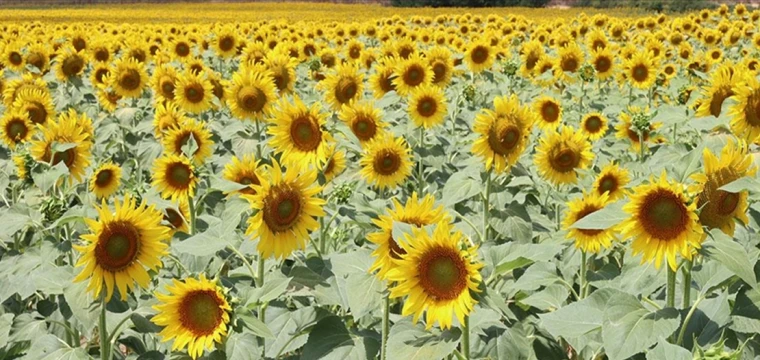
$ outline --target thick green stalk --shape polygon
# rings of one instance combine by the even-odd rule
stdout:
[[[469,316],[465,316],[464,323],[462,326],[462,335],[461,346],[462,354],[466,360],[470,360],[470,337],[469,320]]]
[[[390,328],[390,323],[389,319],[390,311],[390,299],[389,294],[386,294],[384,298],[384,306],[382,322],[381,345],[381,360],[387,360],[387,344]]]
[[[684,336],[688,325],[698,306],[704,298],[703,296],[699,296],[684,319],[684,322],[679,333],[676,343],[678,346],[682,345]]]
[[[101,309],[99,321],[100,349],[100,356],[102,360],[110,360],[111,356],[111,351],[109,345],[109,338],[107,328],[107,322],[106,318],[107,314],[105,289],[101,294]]]
[[[259,252],[259,257],[257,265],[257,276],[255,280],[257,288],[262,288],[264,284],[265,270],[265,263],[266,259]],[[266,304],[262,304],[259,308],[258,315],[259,320],[263,323],[265,323],[265,316]],[[266,354],[265,343],[266,340],[262,337],[260,341],[261,341],[262,353],[262,358]]]
[[[485,243],[489,238],[489,228],[490,206],[490,200],[492,177],[492,171],[490,168],[486,175],[485,194],[483,198],[483,226],[481,243]]]
[[[672,308],[675,307],[675,302],[676,280],[676,271],[669,266],[667,266],[667,278],[666,301],[666,307]]]
[[[424,194],[425,181],[424,176],[423,157],[422,153],[425,147],[424,142],[424,127],[420,126],[419,133],[419,152],[418,175],[418,195],[421,196]]]
[[[194,235],[196,231],[196,210],[194,200],[192,196],[188,195],[188,200],[187,198],[189,209],[189,217],[190,217],[189,221],[190,235]]]
[[[582,250],[581,252],[582,258],[581,256],[580,279],[580,290],[579,288],[580,299],[584,299],[586,296],[587,281],[586,277],[587,267],[587,255],[586,251]]]
[[[319,253],[323,256],[325,255],[326,247],[326,230],[324,220],[324,216],[321,216],[319,220],[320,227],[319,248]]]
[[[683,274],[683,295],[682,308],[686,308],[690,306],[690,299],[691,285],[692,279],[691,272],[693,264],[692,260],[688,260],[684,262],[684,266],[682,270]]]

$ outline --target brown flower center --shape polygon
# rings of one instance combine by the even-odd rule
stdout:
[[[631,75],[636,82],[643,82],[647,80],[649,76],[649,71],[646,65],[641,64],[637,64],[639,65],[634,66],[631,72]]]
[[[73,55],[65,59],[64,58],[61,68],[64,76],[68,77],[72,77],[78,75],[83,69],[85,64],[83,59],[78,55]]]
[[[507,156],[513,152],[519,143],[521,136],[521,130],[515,125],[500,118],[490,129],[488,135],[489,148],[497,154],[503,156]]]
[[[205,98],[204,89],[202,85],[198,83],[193,83],[186,86],[184,90],[185,97],[189,102],[194,103],[200,103]]]
[[[315,119],[309,114],[302,114],[294,119],[290,127],[290,131],[291,139],[295,147],[304,152],[310,152],[316,150],[320,144],[322,139],[322,133],[316,119]]]
[[[478,45],[472,50],[471,54],[471,58],[472,62],[479,65],[484,63],[488,60],[489,56],[489,50],[486,46]]]
[[[403,75],[404,83],[410,86],[414,87],[420,85],[424,80],[424,75],[425,69],[421,66],[417,64],[413,64],[407,68]]]
[[[687,209],[684,203],[677,195],[670,191],[665,189],[659,189],[645,196],[638,215],[639,221],[649,235],[658,240],[673,240],[686,230],[689,219]]]
[[[424,117],[430,117],[436,114],[438,106],[436,100],[433,98],[426,96],[419,100],[416,109],[419,114]]]
[[[389,149],[382,149],[375,155],[373,163],[373,168],[375,172],[383,176],[389,176],[394,174],[398,171],[401,166],[401,157],[395,152]]]
[[[29,131],[29,129],[25,123],[22,119],[15,118],[10,120],[7,124],[5,129],[7,136],[16,142],[20,141],[26,137]]]
[[[227,52],[233,49],[235,44],[235,41],[233,37],[229,36],[223,36],[219,41],[219,47],[221,51]]]
[[[99,172],[96,176],[95,183],[98,187],[102,187],[100,188],[106,187],[110,184],[113,177],[113,171],[110,169],[104,169]]]
[[[189,55],[190,53],[190,47],[187,43],[183,42],[180,42],[176,44],[175,49],[175,54],[180,57],[185,57]]]
[[[174,79],[169,76],[163,76],[160,80],[160,85],[162,96],[168,99],[174,99],[174,92],[175,88]]]
[[[133,69],[129,69],[122,74],[119,79],[119,85],[123,88],[129,91],[138,89],[141,84],[141,79],[140,74],[137,70]]]
[[[456,249],[453,249],[440,246],[429,249],[423,254],[417,267],[420,286],[423,288],[425,293],[435,301],[444,301],[456,299],[461,293],[467,289],[467,283],[468,273],[465,263]]]
[[[183,328],[188,330],[195,336],[212,335],[223,320],[223,302],[215,291],[211,290],[193,290],[183,296],[179,308],[179,317]]]
[[[177,162],[168,165],[166,172],[166,179],[173,189],[185,189],[189,188],[193,175],[192,169],[187,165],[181,162]]]
[[[554,170],[563,173],[574,171],[580,162],[580,155],[572,149],[566,148],[560,148],[555,150],[549,160],[551,165]]]
[[[165,208],[165,214],[163,218],[163,220],[167,221],[173,228],[180,228],[184,223],[184,221],[182,215],[177,211],[171,208],[167,208],[166,210]]]
[[[584,124],[584,128],[590,133],[594,134],[599,132],[601,130],[602,126],[602,121],[600,117],[596,115],[594,115],[587,118]]]
[[[117,272],[125,269],[137,260],[140,246],[141,235],[139,230],[132,223],[123,220],[106,223],[103,228],[95,248],[95,256],[98,266],[109,272]]]
[[[373,139],[377,131],[377,126],[374,120],[368,117],[363,114],[358,114],[356,118],[352,124],[352,130],[359,140],[363,141],[367,141]]]
[[[249,112],[258,113],[262,111],[267,103],[267,99],[264,93],[259,89],[255,87],[251,86],[245,86],[240,89],[237,95],[237,101],[239,106],[245,110]]]
[[[349,78],[342,78],[338,83],[335,89],[335,97],[340,104],[344,104],[349,102],[356,96],[358,91],[358,87],[356,83],[353,79]]]
[[[541,107],[541,116],[544,121],[549,123],[553,123],[559,120],[560,108],[558,104],[552,101],[545,101]]]
[[[263,219],[267,226],[275,233],[286,231],[292,229],[296,224],[302,212],[302,203],[301,194],[296,190],[284,185],[272,188],[264,200],[263,213]]]

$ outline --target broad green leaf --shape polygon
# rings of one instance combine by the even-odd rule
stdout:
[[[666,126],[683,123],[688,119],[685,113],[685,108],[671,105],[664,105],[657,108],[657,114],[652,118],[651,122],[660,122]]]
[[[88,360],[92,359],[84,348],[61,348],[41,359],[44,360]]]
[[[14,314],[4,314],[0,316],[0,348],[4,347],[8,342],[9,333],[13,322]]]
[[[354,317],[358,319],[368,314],[374,310],[380,309],[383,295],[382,294],[385,288],[385,284],[374,275],[367,273],[356,273],[350,274],[346,280],[346,292],[351,312]]]
[[[619,224],[630,217],[630,215],[622,209],[626,202],[621,200],[614,203],[609,204],[602,209],[592,213],[584,217],[572,225],[570,228],[596,230],[601,230],[610,228]]]
[[[705,346],[719,339],[724,326],[730,322],[730,310],[727,292],[723,292],[718,297],[703,300],[698,306],[687,326],[684,338],[683,346],[689,349],[693,347],[693,339],[696,339],[699,346]],[[683,309],[683,317],[689,309]]]
[[[692,279],[699,285],[700,291],[700,295],[706,295],[730,281],[734,274],[719,262],[711,261],[703,263],[699,266],[695,266],[692,270]]]
[[[56,153],[61,153],[73,148],[77,147],[77,143],[61,143],[54,141],[51,145],[51,152],[55,154]]]
[[[530,243],[532,239],[532,222],[530,216],[526,211],[525,207],[516,202],[511,202],[506,208],[502,209],[492,210],[489,221],[489,225],[500,234],[519,243]]]
[[[353,360],[372,359],[378,354],[380,347],[378,340],[373,338],[350,333],[339,317],[335,316],[329,316],[320,320],[311,331],[309,335],[300,359],[308,360],[312,359]]]
[[[162,328],[154,323],[150,320],[140,314],[136,313],[132,313],[130,316],[130,321],[135,325],[135,330],[139,333],[156,333],[160,332]]]
[[[215,189],[221,191],[225,193],[229,193],[244,189],[248,187],[248,185],[246,185],[231,181],[223,178],[219,176],[211,176],[211,189]]]
[[[32,176],[34,182],[40,190],[44,192],[48,192],[61,177],[68,174],[69,170],[63,161],[39,173],[33,173]]]
[[[71,283],[64,291],[63,295],[72,312],[73,316],[83,328],[85,333],[91,332],[95,327],[98,321],[99,313],[98,307],[93,304],[93,299],[90,293],[86,290],[87,282]]]
[[[522,360],[536,360],[537,358],[532,346],[533,338],[529,336],[523,327],[519,323],[514,326],[507,329],[496,339],[496,358],[499,359]]]
[[[580,301],[572,303],[553,312],[539,315],[542,327],[546,329],[553,336],[557,338],[562,337],[574,339],[582,337],[601,330],[604,318],[604,311],[608,302],[612,297],[625,294],[617,290],[611,289],[602,289],[596,291],[586,298]],[[581,350],[581,347],[569,340],[576,349]]]
[[[533,294],[519,301],[522,303],[528,305],[543,311],[552,311],[560,308],[567,298],[569,294],[569,290],[564,285],[558,284],[552,284],[544,289]]]
[[[672,176],[680,182],[685,184],[689,178],[692,174],[698,170],[700,163],[702,159],[703,150],[703,146],[700,145],[688,153],[676,162],[674,168],[675,170]]]
[[[760,332],[760,291],[756,288],[743,288],[738,292],[731,314],[732,323],[730,326],[731,329],[738,332],[753,334]]]
[[[680,324],[680,314],[676,309],[666,308],[661,310],[651,311],[644,307],[639,300],[629,294],[618,294],[610,298],[604,313],[604,321],[602,325],[602,337],[605,350],[610,360],[625,359],[643,351],[654,344],[661,338],[666,338],[673,334]]]
[[[480,193],[483,189],[482,183],[472,177],[472,173],[467,171],[461,171],[453,174],[446,183],[442,191],[442,202],[445,207],[451,207],[460,202],[468,199]]]
[[[228,338],[226,342],[225,354],[229,360],[257,360],[261,359],[261,351],[257,345],[257,341],[256,335],[244,333],[233,333]]]
[[[302,347],[307,341],[308,328],[316,324],[320,317],[314,307],[307,307],[298,309],[294,311],[289,308],[270,306],[266,310],[267,325],[272,332],[275,338],[266,340],[266,357],[274,358],[281,354],[292,352]]]
[[[556,266],[552,263],[544,262],[538,262],[527,268],[523,275],[514,283],[513,287],[518,290],[524,290],[531,291],[536,290],[542,286],[548,286],[561,280],[557,272]]]
[[[276,337],[274,335],[264,322],[246,310],[240,309],[236,314],[237,319],[242,322],[243,326],[250,331],[253,335],[269,339],[273,339]]]
[[[744,191],[748,191],[755,192],[760,191],[760,181],[753,177],[745,176],[720,187],[719,190],[721,190],[732,193],[738,193]]]
[[[205,218],[209,225],[206,231],[192,236],[182,241],[176,241],[172,243],[172,247],[178,252],[185,253],[197,256],[210,256],[232,244],[232,240],[239,237],[235,232],[225,228],[221,219],[209,216]]]
[[[647,360],[692,360],[692,356],[691,352],[684,348],[679,346],[668,343],[666,339],[659,339],[657,345],[651,350],[647,352]]]
[[[253,289],[249,292],[246,300],[245,305],[267,303],[276,299],[284,293],[290,284],[291,278],[287,277],[279,272],[275,272],[266,278],[262,287]]]
[[[533,262],[548,261],[565,248],[563,245],[546,243],[534,244],[509,243],[490,249],[505,254],[505,257],[496,265],[495,270],[496,274],[504,274],[517,268],[523,267],[532,264]]]
[[[388,359],[421,360],[440,360],[452,353],[459,343],[459,339],[461,334],[458,328],[453,328],[447,331],[439,331],[434,329],[427,331],[421,324],[413,325],[409,320],[405,319],[394,324],[391,329],[387,345]]]
[[[757,287],[757,280],[753,269],[755,261],[751,261],[747,252],[743,246],[736,242],[730,237],[719,230],[713,230],[711,233],[713,239],[705,242],[702,246],[704,251],[708,254],[708,258],[715,259],[743,280],[749,285],[753,287]]]

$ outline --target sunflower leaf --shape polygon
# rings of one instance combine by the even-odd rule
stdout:
[[[452,353],[458,345],[461,333],[457,327],[446,331],[426,331],[421,324],[412,324],[407,318],[394,324],[391,329],[387,345],[388,355],[388,359],[423,360],[434,360],[441,359]]]
[[[738,193],[743,191],[747,191],[756,192],[760,189],[760,181],[759,181],[753,177],[745,176],[720,187],[719,189],[731,193]]]
[[[758,259],[752,260],[743,246],[736,242],[730,237],[718,229],[711,231],[712,239],[705,242],[702,246],[708,257],[716,260],[725,266],[732,272],[738,276],[750,286],[754,288],[758,287],[757,279],[753,270],[754,264]]]
[[[617,294],[610,298],[604,312],[604,321],[602,325],[602,337],[605,350],[610,360],[626,359],[643,351],[658,342],[659,339],[668,337],[678,329],[680,322],[680,315],[677,309],[669,308],[653,311],[648,310],[631,294]]]
[[[623,201],[618,201],[608,205],[603,208],[584,217],[572,225],[570,228],[594,230],[601,230],[610,228],[619,224],[630,217],[630,215],[622,209],[627,202]]]

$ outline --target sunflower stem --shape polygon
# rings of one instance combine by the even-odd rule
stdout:
[[[469,316],[464,316],[464,324],[462,324],[462,331],[461,352],[465,359],[470,360],[470,337],[469,320]]]
[[[194,200],[192,196],[188,195],[187,201],[188,201],[189,210],[189,214],[190,220],[189,218],[190,235],[194,235],[196,231],[196,212]]]
[[[325,253],[326,255],[326,231],[324,219],[323,215],[319,220],[320,227],[319,248],[319,252],[323,257]]]
[[[421,197],[424,193],[425,180],[424,179],[423,156],[423,151],[425,146],[424,143],[424,127],[420,126],[419,133],[419,152],[418,175],[418,193]]]
[[[641,131],[638,132],[639,144],[639,160],[642,164],[643,163],[645,158],[644,145],[643,132]]]
[[[580,279],[580,287],[579,291],[580,299],[584,299],[586,296],[587,281],[586,277],[587,267],[587,254],[585,250],[581,250],[581,256]]]
[[[102,292],[100,301],[101,309],[99,320],[100,351],[100,356],[102,360],[110,360],[111,356],[111,351],[109,347],[109,337],[107,329],[107,323],[106,318],[107,314],[106,303],[107,305],[105,292]]]
[[[258,121],[255,121],[256,126],[257,140],[256,146],[257,152],[257,159],[261,161],[262,155],[262,148],[261,144],[262,130],[260,124],[261,120],[256,120]]]
[[[689,311],[684,319],[684,322],[679,333],[675,344],[680,346],[683,342],[684,335],[688,325],[698,306],[704,298],[704,296],[699,296]]]
[[[683,274],[683,296],[682,307],[685,308],[689,307],[690,305],[691,279],[691,272],[693,264],[692,260],[685,260],[684,266],[682,270]]]
[[[257,277],[255,278],[255,282],[258,289],[264,286],[265,269],[265,263],[266,259],[259,252],[259,258],[257,264]],[[267,305],[266,303],[259,306],[258,316],[259,320],[263,323],[265,323],[265,310]],[[266,349],[265,347],[266,341],[262,336],[260,339],[261,343],[262,353],[262,357],[264,357],[266,353]]]
[[[675,302],[676,280],[676,271],[669,266],[667,266],[667,276],[666,303],[666,307],[671,307],[669,308],[675,307]]]
[[[388,292],[384,297],[384,306],[382,322],[382,327],[381,350],[381,360],[386,360],[387,356],[387,344],[390,328],[390,323],[389,319],[390,311],[390,297]]]
[[[483,198],[483,227],[482,234],[481,243],[485,243],[489,238],[489,227],[490,205],[490,199],[492,176],[492,171],[493,170],[489,169],[486,175],[485,194]]]

